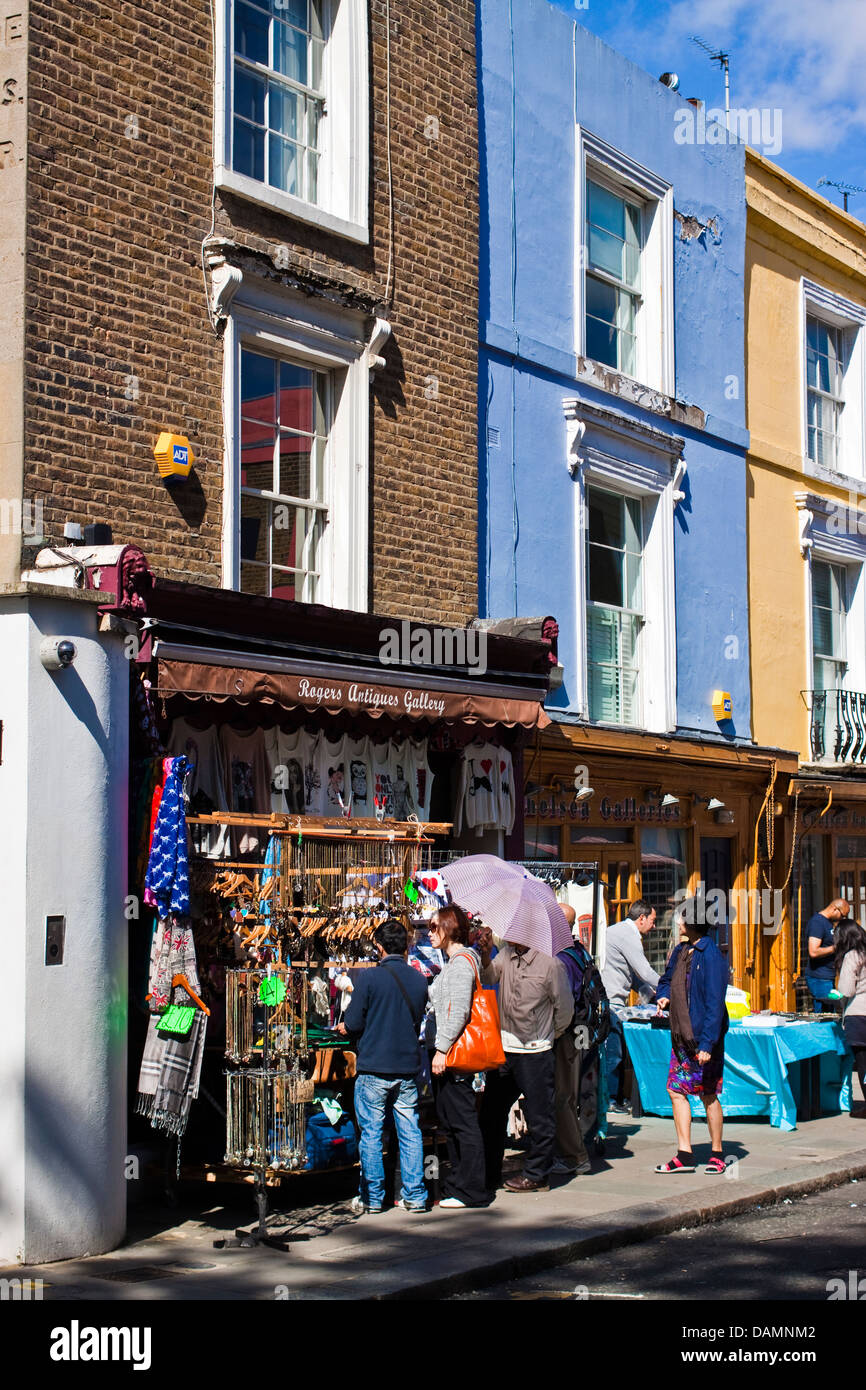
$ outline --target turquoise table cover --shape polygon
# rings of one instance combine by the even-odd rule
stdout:
[[[732,1023],[725,1040],[725,1064],[721,1102],[725,1116],[769,1116],[771,1125],[786,1130],[795,1130],[801,1087],[801,1064],[805,1059],[820,1058],[820,1107],[822,1112],[850,1111],[852,1058],[846,1047],[841,1025],[833,1021],[809,1022],[780,1021],[773,1025],[749,1026],[748,1019]],[[641,1104],[645,1113],[672,1116],[672,1105],[666,1086],[671,1047],[670,1032],[641,1023],[625,1022],[625,1038],[639,1086]],[[694,1115],[704,1114],[701,1097],[689,1097]]]

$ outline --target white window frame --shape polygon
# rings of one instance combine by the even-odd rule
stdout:
[[[804,472],[808,475],[830,481],[854,481],[862,486],[866,477],[866,430],[863,425],[866,412],[866,338],[862,325],[866,324],[866,308],[804,278],[802,282],[801,305],[801,434]],[[843,387],[838,467],[832,469],[809,458],[808,442],[807,321],[810,317],[843,331],[845,340]]]
[[[234,0],[215,0],[216,34],[216,70],[214,116],[214,185],[257,204],[363,244],[369,243],[369,86],[367,0],[323,0],[330,11],[324,29],[329,36],[324,49],[322,82],[326,98],[326,113],[321,120],[322,140],[317,203],[311,203],[238,172],[231,168],[233,100]]]
[[[576,131],[575,189],[575,226],[577,230],[575,289],[576,355],[586,358],[586,246],[587,178],[641,207],[641,295],[637,318],[636,371],[634,377],[601,363],[603,371],[614,372],[672,397],[675,393],[673,249],[673,190],[671,185],[578,124]]]
[[[644,620],[638,640],[638,683],[639,723],[634,725],[593,725],[600,727],[631,728],[667,734],[676,729],[676,632],[674,546],[674,509],[682,495],[678,488],[686,467],[682,457],[683,440],[623,418],[621,426],[597,417],[614,413],[597,410],[578,399],[564,402],[569,437],[568,466],[576,484],[574,492],[575,577],[578,668],[575,674],[574,702],[578,716],[589,721],[589,684],[587,622],[588,580],[586,559],[588,522],[586,491],[588,485],[641,500],[643,539],[642,585]],[[623,458],[618,446],[630,439],[629,454],[635,454],[634,444],[644,444],[645,463]],[[587,430],[592,429],[591,442],[587,443]]]
[[[222,587],[240,590],[240,532],[241,346],[330,373],[332,406],[322,499],[328,510],[328,522],[321,540],[318,566],[320,577],[314,601],[326,606],[367,612],[369,576],[369,351],[364,336],[364,316],[317,300],[306,300],[287,292],[283,295],[245,282],[232,301],[224,336],[223,385],[226,439],[223,482]]]
[[[846,567],[847,607],[845,625],[845,651],[846,669],[840,688],[851,691],[866,692],[866,514],[855,506],[808,492],[800,492],[794,495],[799,515],[801,553],[804,557],[805,611],[804,690],[813,690],[812,564],[814,560]],[[809,748],[808,732],[803,747]]]

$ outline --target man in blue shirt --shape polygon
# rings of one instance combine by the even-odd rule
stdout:
[[[361,1183],[355,1210],[379,1214],[383,1209],[385,1189],[382,1143],[385,1121],[392,1113],[399,1146],[402,1189],[400,1205],[412,1212],[426,1211],[427,1195],[423,1170],[423,1143],[419,1121],[416,1077],[421,1063],[419,1032],[427,1001],[427,980],[406,962],[408,931],[397,919],[388,919],[372,936],[380,955],[379,965],[354,972],[352,997],[340,1029],[356,1041],[357,1073],[354,1094],[355,1113],[360,1131]]]
[[[833,928],[848,915],[848,904],[846,900],[836,898],[826,907],[814,914],[807,924],[808,954],[808,964],[804,976],[813,998],[813,1012],[820,1013],[824,1011],[826,1003],[834,989],[836,972],[835,959],[835,946]]]

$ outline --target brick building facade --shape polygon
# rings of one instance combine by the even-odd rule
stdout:
[[[220,30],[227,0],[216,0],[216,66],[209,8],[200,0],[154,9],[128,3],[88,6],[31,0],[28,23],[24,498],[41,499],[44,537],[57,545],[66,522],[110,522],[115,540],[140,544],[159,575],[234,588],[225,557],[226,499],[235,447],[225,420],[226,317],[212,316],[214,264],[225,260],[224,277],[241,271],[245,292],[275,295],[273,314],[348,313],[354,338],[369,339],[378,319],[390,324],[379,370],[370,374],[368,483],[363,493],[330,497],[331,519],[341,507],[370,508],[358,571],[366,569],[370,582],[324,602],[461,624],[477,613],[477,133],[474,15],[472,0],[370,0],[359,62],[369,86],[369,151],[369,206],[368,241],[334,232],[220,186],[213,194],[214,125],[219,126]],[[197,458],[191,479],[168,489],[157,473],[151,449],[164,428],[187,435]],[[297,0],[270,0],[272,25],[298,11]],[[252,26],[268,20],[234,0]],[[327,99],[336,119],[342,97],[337,85]]]

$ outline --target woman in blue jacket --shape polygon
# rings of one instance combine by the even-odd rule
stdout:
[[[730,970],[724,956],[707,934],[705,906],[699,899],[689,899],[676,911],[675,920],[687,937],[673,951],[657,988],[658,1012],[670,1006],[672,1048],[667,1087],[672,1102],[678,1152],[669,1162],[656,1166],[656,1173],[694,1172],[696,1167],[691,1147],[691,1095],[702,1095],[713,1150],[704,1172],[720,1175],[726,1171],[722,1143],[723,1113],[719,1097],[722,1087],[724,1056],[724,1036],[728,1028],[726,996]]]

